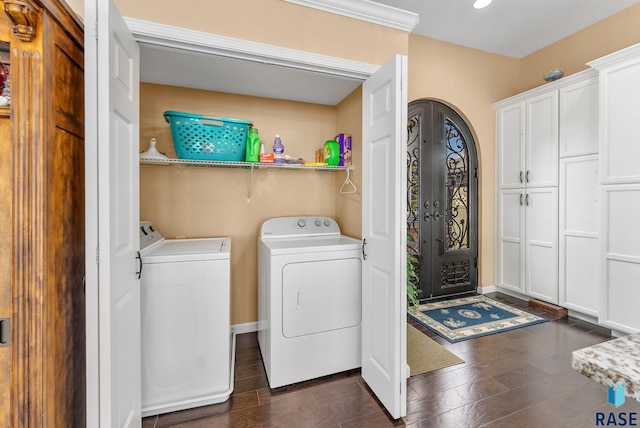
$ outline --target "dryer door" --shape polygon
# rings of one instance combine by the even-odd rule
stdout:
[[[282,328],[284,337],[290,338],[321,333],[333,330],[358,326],[361,320],[361,262],[359,258],[340,259],[293,263],[285,265],[283,269],[283,288],[282,297],[283,319]]]

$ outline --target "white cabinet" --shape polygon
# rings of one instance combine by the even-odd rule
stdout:
[[[497,105],[496,116],[497,140],[497,180],[499,184],[498,213],[497,285],[501,288],[557,303],[557,226],[558,100],[558,91],[547,92],[537,92],[531,96],[519,96]]]
[[[597,165],[598,139],[598,82],[596,73],[589,70],[516,96],[495,104],[497,137],[497,230],[496,285],[501,290],[514,292],[570,308],[593,316],[597,314],[597,268],[592,269],[594,275],[585,276],[587,269],[580,269],[584,265],[597,266],[599,258],[598,244]],[[586,215],[582,209],[590,209]]]
[[[640,182],[640,134],[638,130],[638,120],[640,116],[640,44],[639,44],[594,61],[588,64],[598,70],[600,83],[599,104],[600,127],[599,138],[601,161],[601,184],[608,184]]]
[[[556,90],[549,93],[544,93],[528,99],[507,104],[497,110],[497,151],[499,188],[503,189],[511,188],[557,186],[558,132],[558,94]]]
[[[521,189],[499,190],[497,201],[498,223],[497,232],[498,236],[497,249],[497,286],[515,292],[524,293],[524,256],[525,210],[523,204],[525,192]]]
[[[550,302],[557,302],[557,220],[557,188],[552,188],[510,189],[500,191],[498,197],[498,237],[498,287]]]
[[[527,187],[542,187],[557,186],[558,182],[558,91],[550,91],[533,97],[525,101],[525,112],[526,116],[525,127],[525,158],[524,181]]]
[[[602,277],[602,286],[599,322],[610,328],[624,332],[632,333],[640,331],[640,316],[638,316],[638,302],[640,302],[640,229],[636,222],[637,213],[640,213],[640,183],[631,184],[602,186]]]
[[[524,198],[525,216],[525,279],[525,293],[529,296],[551,303],[558,303],[558,189],[554,187],[528,189]]]
[[[598,153],[598,81],[597,74],[590,71],[581,75],[587,77],[579,80],[575,83],[559,88],[559,154],[560,158]]]
[[[574,83],[559,88],[559,144],[560,166],[559,193],[559,304],[564,307],[594,317],[598,315],[600,287],[599,282],[600,264],[599,235],[599,179],[598,134],[598,75],[592,70],[580,74]]]
[[[637,314],[637,303],[640,299],[640,228],[635,220],[640,209],[640,135],[638,131],[638,119],[640,115],[640,43],[589,63],[599,74],[599,140],[600,162],[601,204],[601,294],[599,322],[612,329],[629,333],[640,331],[640,318]]]
[[[560,208],[559,231],[559,305],[594,317],[598,315],[598,306],[600,291],[600,251],[599,234],[600,226],[599,197],[599,162],[597,154],[564,158],[560,160],[560,175],[559,200]]]

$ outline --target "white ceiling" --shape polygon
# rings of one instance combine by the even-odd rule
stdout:
[[[568,36],[626,8],[639,3],[640,0],[495,0],[485,9],[477,10],[472,7],[474,0],[374,0],[378,3],[418,13],[420,20],[413,33],[485,51],[516,58],[521,58]]]

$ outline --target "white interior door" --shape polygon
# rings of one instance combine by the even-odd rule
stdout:
[[[139,141],[139,55],[138,46],[112,1],[86,0],[85,5],[86,187],[86,216],[87,280],[86,284],[87,314],[87,427],[135,427],[141,425],[140,400],[140,290],[136,272],[138,268],[136,254],[139,249],[138,229],[139,215],[139,180],[138,163]]]
[[[397,55],[363,83],[363,182],[362,235],[365,243],[363,251],[362,302],[362,377],[394,418],[406,416],[406,208],[407,74],[407,57]]]

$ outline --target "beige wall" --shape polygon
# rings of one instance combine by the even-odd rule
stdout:
[[[480,171],[479,250],[479,286],[494,285],[494,188],[495,155],[494,114],[492,103],[511,95],[518,89],[518,60],[488,53],[420,36],[410,36],[408,97],[409,101],[425,98],[438,99],[451,106],[465,118],[475,136],[478,151]]]
[[[237,0],[229,1],[191,0],[180,5],[174,2],[151,0],[115,0],[122,15],[135,18],[253,41],[375,64],[384,64],[394,53],[407,54],[408,33],[405,32],[278,0]]]
[[[232,236],[231,266],[232,272],[232,324],[256,321],[257,317],[257,240],[261,224],[269,218],[284,216],[317,215],[337,217],[336,202],[340,181],[345,173],[324,171],[258,170],[215,168],[171,167],[142,166],[140,176],[140,208],[142,220],[151,220],[166,237],[183,237]],[[251,120],[270,151],[276,134],[281,136],[287,154],[313,160],[316,149],[321,148],[325,141],[333,137],[339,129],[336,120],[336,107],[252,97],[150,84],[141,84],[141,149],[146,151],[150,138],[157,138],[157,149],[172,158],[176,157],[168,125],[163,118],[164,111],[171,110],[200,113],[211,117],[227,117]],[[354,216],[350,214],[343,214],[345,221]]]
[[[520,60],[487,53],[303,7],[278,0],[238,0],[231,2],[196,0],[181,8],[170,2],[115,0],[123,15],[146,20],[375,64],[383,64],[395,53],[409,55],[409,101],[424,98],[440,99],[466,118],[477,140],[480,166],[480,286],[494,285],[494,113],[490,104],[544,83],[540,77],[553,68],[563,69],[567,75],[586,68],[584,63],[640,41],[640,4]],[[150,137],[157,137],[159,149],[173,155],[168,126],[162,119],[162,111],[172,109],[253,120],[269,146],[276,132],[282,134],[287,153],[308,158],[323,141],[337,132],[354,134],[354,163],[356,167],[352,180],[358,187],[358,194],[340,195],[337,191],[345,179],[340,173],[255,171],[214,169],[141,167],[141,216],[155,222],[168,237],[233,235],[232,284],[232,324],[251,322],[257,320],[256,269],[256,242],[259,225],[267,218],[284,215],[322,214],[336,217],[347,235],[360,236],[361,182],[361,90],[357,90],[335,107],[316,106],[155,85],[141,85],[141,148],[146,149]],[[82,1],[70,0],[71,6],[82,16]],[[313,130],[301,125],[308,118]],[[249,185],[252,196],[247,203]]]
[[[175,158],[168,126],[161,115],[166,109],[252,120],[270,150],[276,132],[282,136],[286,154],[313,160],[315,150],[339,132],[352,134],[355,172],[352,179],[358,189],[356,194],[342,195],[338,192],[346,177],[345,173],[305,171],[257,171],[193,168],[141,167],[141,218],[153,221],[167,237],[232,236],[232,325],[257,321],[257,240],[260,226],[265,219],[279,216],[324,215],[337,218],[345,234],[357,237],[361,236],[361,90],[357,89],[337,106],[333,107],[258,98],[148,84],[141,86],[141,150],[147,149],[150,137],[156,137],[160,151]],[[241,0],[232,2],[217,2],[215,12],[196,14],[192,11],[211,9],[209,1],[192,1],[187,12],[175,9],[174,5],[148,1],[129,2],[115,1],[123,15],[162,23],[375,64],[382,64],[397,53],[406,54],[409,48],[407,33],[275,0]],[[211,19],[212,14],[228,19]],[[252,196],[247,200],[249,185]]]
[[[520,81],[517,93],[539,86],[546,83],[542,77],[551,70],[559,69],[565,72],[565,76],[587,69],[586,63],[593,60],[640,42],[640,4],[626,9],[621,12],[599,22],[560,41],[522,58],[520,62]]]

